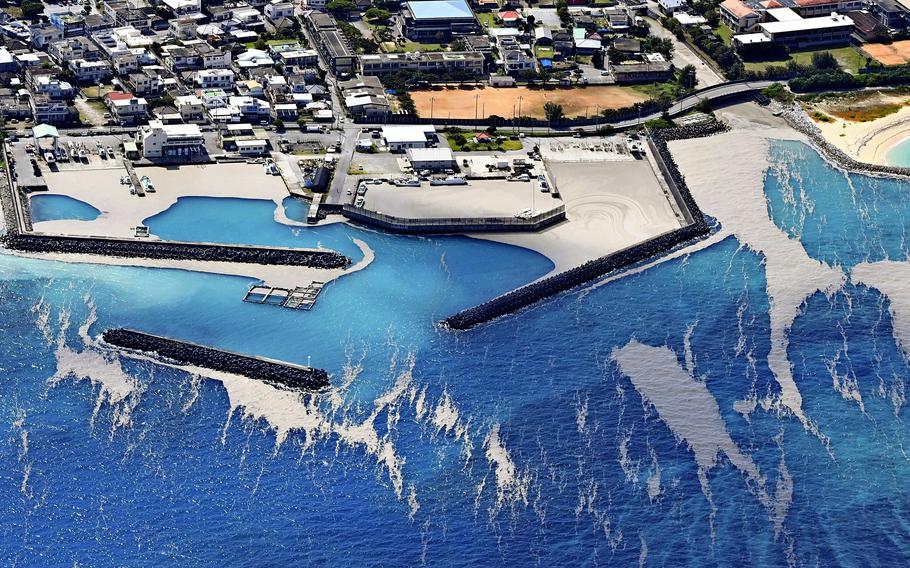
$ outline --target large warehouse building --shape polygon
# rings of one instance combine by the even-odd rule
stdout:
[[[449,41],[453,35],[464,35],[477,33],[481,30],[473,11],[465,0],[415,0],[407,2],[405,7],[402,11],[402,34],[415,41]]]

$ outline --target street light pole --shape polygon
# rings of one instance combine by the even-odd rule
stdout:
[[[479,95],[475,93],[475,123],[478,119],[478,111]]]
[[[432,122],[433,119],[434,111],[435,97],[431,97],[431,115],[430,117]]]

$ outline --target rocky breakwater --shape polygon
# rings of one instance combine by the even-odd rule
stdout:
[[[0,241],[4,246],[12,250],[31,253],[85,254],[116,257],[227,262],[264,265],[301,266],[326,269],[346,268],[351,262],[346,256],[331,250],[317,250],[185,242],[140,240],[94,237],[82,237],[47,235],[16,231],[9,231]]]
[[[566,271],[517,289],[479,305],[462,311],[444,320],[440,325],[452,330],[465,330],[527,307],[542,300],[606,275],[667,252],[689,241],[706,235],[710,230],[703,214],[689,191],[684,179],[667,147],[667,141],[707,136],[726,131],[727,126],[717,121],[712,123],[651,131],[649,135],[652,149],[664,175],[687,209],[693,222],[681,228],[586,263]]]
[[[203,367],[212,370],[244,376],[295,390],[312,391],[324,388],[329,385],[328,373],[324,370],[217,349],[128,329],[117,328],[105,331],[102,335],[103,342],[114,347],[153,355],[173,364]]]

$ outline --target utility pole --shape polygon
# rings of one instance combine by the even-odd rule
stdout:
[[[433,119],[434,111],[435,97],[431,97],[431,115],[430,117],[432,122]]]
[[[478,111],[479,95],[475,93],[475,123],[478,119]]]

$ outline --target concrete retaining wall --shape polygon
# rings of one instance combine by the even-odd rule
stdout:
[[[390,232],[400,233],[427,234],[481,232],[534,232],[563,221],[566,217],[564,205],[526,220],[511,217],[424,219],[396,217],[378,213],[349,205],[345,205],[342,212],[345,217],[357,222],[377,227]]]
[[[103,341],[115,347],[153,354],[178,364],[198,366],[214,370],[241,375],[298,390],[318,390],[330,385],[327,371],[253,356],[244,355],[127,329],[118,328],[105,331],[102,336]]]
[[[465,330],[526,307],[557,294],[571,289],[612,272],[625,268],[670,250],[685,242],[707,235],[710,230],[702,212],[693,198],[667,147],[667,141],[671,140],[706,136],[725,131],[727,126],[719,123],[658,130],[649,133],[651,150],[657,153],[656,157],[667,180],[693,221],[689,225],[661,235],[655,238],[589,262],[577,267],[512,291],[485,303],[462,311],[444,320],[441,325],[453,330]]]

